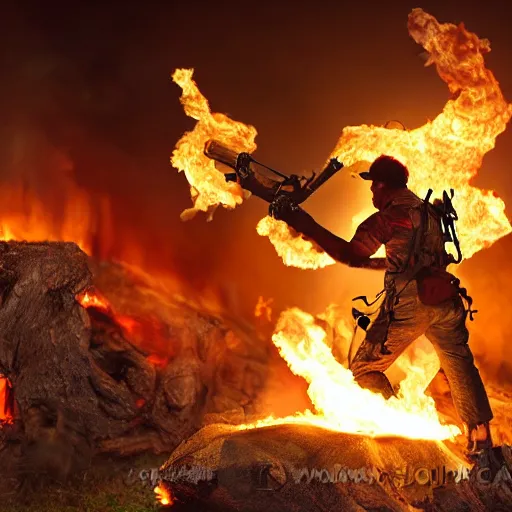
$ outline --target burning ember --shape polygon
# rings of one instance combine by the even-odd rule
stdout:
[[[257,318],[265,318],[269,322],[271,322],[272,316],[272,310],[271,305],[273,301],[272,297],[266,300],[261,296],[259,296],[258,301],[255,307],[254,316]]]
[[[13,414],[11,400],[11,386],[10,382],[7,378],[0,374],[0,425],[7,423],[11,423],[13,418]]]
[[[165,368],[167,365],[169,361],[170,360],[166,357],[161,356],[156,354],[151,354],[151,355],[147,357],[147,361],[156,366],[161,368]]]
[[[409,33],[430,55],[427,65],[435,64],[439,75],[447,84],[452,96],[438,117],[419,128],[410,131],[388,127],[362,126],[345,128],[330,157],[335,157],[347,167],[369,163],[382,154],[392,155],[411,170],[410,188],[422,198],[430,187],[435,187],[434,196],[440,196],[444,190],[455,189],[454,205],[460,216],[458,228],[462,252],[466,259],[512,231],[503,202],[494,192],[477,189],[469,184],[481,165],[483,156],[494,147],[496,137],[504,131],[512,113],[512,107],[504,99],[496,79],[485,67],[483,55],[490,50],[489,42],[467,31],[463,25],[440,24],[431,16],[420,9],[414,9],[409,16]],[[408,376],[401,384],[399,396],[388,400],[358,386],[349,370],[337,362],[326,342],[326,332],[316,324],[312,316],[297,309],[290,309],[281,315],[272,340],[294,373],[303,377],[309,384],[308,394],[317,411],[279,419],[271,418],[239,428],[251,428],[280,423],[310,423],[337,430],[374,435],[399,435],[404,437],[442,440],[459,434],[458,427],[440,424],[433,400],[425,395],[424,391],[439,367],[438,357],[422,356],[420,369],[403,356],[398,363],[405,368]],[[199,120],[195,127],[179,141],[172,159],[173,166],[184,171],[189,181],[195,210],[211,211],[220,205],[231,208],[242,202],[241,190],[234,185],[226,183],[223,175],[203,154],[205,141],[214,139],[236,151],[254,151],[255,130],[217,114],[211,114],[207,102],[192,80],[192,70],[177,70],[172,78],[184,89],[181,99],[187,115]],[[318,268],[335,263],[332,258],[298,235],[283,222],[266,217],[257,226],[258,234],[269,237],[285,264],[305,268]],[[373,212],[365,210],[356,217],[359,222]]]
[[[85,308],[91,307],[107,312],[111,310],[111,307],[107,300],[96,290],[90,288],[80,294],[76,296],[77,301]]]
[[[169,506],[173,504],[174,503],[170,491],[166,489],[166,487],[162,485],[157,485],[154,489],[157,499],[162,506]]]

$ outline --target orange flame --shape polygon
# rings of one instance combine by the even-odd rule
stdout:
[[[306,239],[282,221],[276,220],[268,215],[260,221],[256,228],[259,235],[268,237],[275,248],[277,253],[286,265],[306,269],[313,269],[322,268],[335,263],[335,260],[310,240]]]
[[[12,417],[13,412],[10,406],[8,396],[11,386],[10,381],[4,376],[0,374],[0,425],[12,422],[13,416]]]
[[[265,318],[269,322],[271,322],[272,316],[272,309],[271,305],[273,301],[272,297],[266,300],[261,296],[259,296],[258,301],[256,305],[254,314],[256,318],[261,318],[261,317]]]
[[[496,137],[503,132],[512,114],[512,106],[505,102],[498,84],[492,73],[485,68],[483,55],[490,50],[488,41],[480,40],[461,25],[442,24],[420,9],[414,9],[409,16],[409,34],[430,53],[429,65],[434,63],[440,76],[446,83],[453,96],[434,120],[419,128],[409,131],[388,127],[362,126],[345,128],[330,157],[337,157],[347,167],[366,165],[382,154],[394,156],[408,167],[411,175],[410,188],[422,198],[432,186],[436,198],[451,187],[456,190],[454,205],[459,214],[458,232],[464,257],[468,258],[512,231],[512,227],[504,213],[505,204],[494,192],[477,189],[469,184],[480,166],[484,155],[494,147]],[[460,433],[458,427],[440,424],[433,400],[423,392],[439,367],[439,361],[423,355],[420,368],[404,356],[397,364],[404,366],[408,376],[401,384],[399,396],[386,401],[382,396],[360,388],[347,368],[337,362],[326,342],[326,333],[311,316],[296,308],[282,313],[272,340],[294,373],[303,377],[309,384],[308,393],[316,410],[281,419],[270,418],[239,428],[250,428],[279,423],[311,423],[338,430],[376,435],[399,435],[412,438],[445,439]],[[216,171],[212,162],[205,163],[202,152],[206,138],[219,139],[229,146],[229,141],[213,122],[206,129],[198,123],[191,137],[180,140],[179,153],[190,158],[196,167],[189,164],[187,178],[193,187],[201,180],[201,209],[207,210],[221,204],[232,206],[241,202],[239,191],[230,198],[220,197],[219,193],[227,194],[224,182],[218,190],[218,180],[223,181],[223,175]],[[333,264],[334,260],[283,223],[267,217],[257,225],[258,234],[269,237],[285,264],[306,268],[317,268]],[[190,111],[208,112],[206,100],[199,93],[195,84],[180,70],[184,92],[193,86],[194,94],[188,94],[185,106]],[[233,150],[238,151],[242,143],[237,137]],[[360,212],[359,222],[373,212]],[[245,141],[250,149],[254,148],[253,139]],[[199,104],[194,106],[195,95],[201,98]],[[186,163],[181,161],[180,169],[185,169]]]
[[[96,290],[90,288],[85,291],[77,295],[76,300],[85,308],[93,307],[107,312],[111,310],[111,307],[106,298],[105,298]]]
[[[494,192],[481,190],[469,185],[481,165],[483,156],[495,146],[496,137],[503,132],[512,115],[512,104],[507,103],[493,74],[485,66],[483,55],[490,51],[489,41],[480,39],[474,34],[467,31],[463,25],[439,24],[435,18],[420,9],[414,9],[409,16],[409,31],[411,36],[429,52],[430,57],[426,65],[435,64],[440,77],[446,82],[453,97],[446,104],[442,112],[434,120],[415,130],[407,131],[370,126],[351,127],[345,128],[332,154],[349,166],[361,161],[370,162],[382,154],[392,155],[406,165],[410,171],[410,188],[421,197],[425,196],[429,187],[440,197],[443,190],[455,189],[454,205],[460,217],[457,227],[463,254],[466,259],[511,232],[512,228],[505,214],[505,204]]]
[[[196,84],[192,79],[193,70],[180,69],[175,71],[172,78],[183,90],[181,101],[187,115],[197,120],[195,127],[192,132],[187,132],[178,142],[170,162],[180,171],[184,171],[191,188],[191,196],[194,204],[193,208],[185,210],[181,216],[184,221],[191,218],[199,211],[209,212],[211,216],[216,208],[220,205],[231,209],[242,203],[245,193],[237,183],[226,181],[223,174],[215,168],[215,163],[203,154],[205,143],[212,137],[236,151],[243,152],[253,152],[256,148],[254,141],[257,132],[254,128],[232,120],[223,114],[210,112],[209,104],[205,97],[200,93]]]
[[[174,502],[171,493],[165,486],[159,485],[154,488],[154,492],[156,495],[157,499],[161,505],[165,506],[169,506],[173,504]]]
[[[407,368],[407,376],[401,384],[398,396],[387,400],[381,395],[359,387],[355,381],[351,371],[340,364],[334,357],[331,349],[326,343],[326,331],[316,324],[314,317],[294,307],[282,313],[272,339],[294,374],[302,376],[309,384],[308,394],[316,410],[315,414],[309,410],[292,416],[278,419],[271,417],[252,424],[241,425],[240,429],[245,429],[283,423],[313,424],[321,427],[339,431],[376,436],[398,435],[409,438],[439,440],[450,438],[460,433],[457,426],[440,424],[433,399],[423,393],[439,368],[439,363],[436,357],[421,357],[421,367],[414,366],[411,361],[402,360],[400,364]]]
[[[481,190],[468,185],[481,165],[483,156],[494,147],[497,136],[504,131],[512,113],[512,106],[505,101],[495,77],[485,66],[483,55],[491,50],[488,42],[467,31],[463,25],[440,24],[430,15],[419,9],[414,9],[409,16],[409,31],[411,36],[429,52],[430,57],[426,65],[435,64],[440,76],[446,83],[453,96],[434,120],[419,128],[409,131],[388,127],[362,126],[345,128],[330,157],[337,157],[347,168],[363,162],[369,163],[382,154],[393,156],[409,167],[411,176],[410,188],[423,198],[429,188],[434,187],[435,196],[440,196],[443,190],[456,189],[454,205],[459,214],[458,231],[464,257],[468,258],[512,231],[512,227],[504,213],[505,204],[494,192]],[[242,201],[240,189],[226,184],[223,176],[203,154],[204,144],[208,138],[218,139],[234,150],[254,151],[255,129],[230,120],[225,116],[210,113],[207,101],[199,92],[191,77],[192,71],[177,70],[172,78],[183,88],[182,102],[188,115],[199,120],[193,132],[187,133],[178,143],[172,162],[179,170],[184,170],[192,189],[196,210],[210,211],[220,204],[231,208]],[[269,237],[285,264],[305,268],[320,268],[335,263],[332,258],[290,229],[286,224],[268,217],[261,220],[256,229],[260,235]],[[361,220],[373,212],[367,210],[356,217]]]

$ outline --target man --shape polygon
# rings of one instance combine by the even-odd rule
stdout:
[[[334,259],[350,266],[382,269],[386,271],[384,283],[385,297],[378,315],[351,363],[351,370],[360,386],[381,392],[387,399],[395,393],[384,372],[412,342],[422,335],[426,336],[433,345],[440,359],[441,367],[449,383],[455,408],[466,428],[468,439],[468,453],[474,455],[492,447],[489,422],[493,417],[486,392],[468,344],[468,331],[465,324],[467,314],[460,293],[457,280],[445,270],[452,260],[445,250],[440,214],[427,200],[422,200],[407,188],[409,174],[407,168],[392,157],[382,156],[375,160],[368,171],[360,174],[363,179],[371,181],[372,201],[377,211],[361,224],[350,242],[341,239],[315,222],[313,218],[295,205],[285,204],[271,206],[271,215],[285,222],[315,242]],[[385,244],[386,258],[370,258],[381,246]]]

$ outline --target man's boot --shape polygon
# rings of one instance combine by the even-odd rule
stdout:
[[[466,426],[467,436],[467,444],[466,453],[469,458],[473,460],[477,460],[482,455],[491,450],[493,446],[489,423],[485,422],[477,425]]]
[[[355,379],[356,383],[361,387],[370,390],[375,393],[379,393],[384,396],[385,399],[388,399],[392,396],[396,396],[395,392],[390,382],[384,373],[376,371],[372,371],[358,376]]]

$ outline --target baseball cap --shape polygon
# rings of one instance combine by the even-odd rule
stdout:
[[[386,183],[387,185],[399,187],[405,187],[408,181],[409,173],[406,167],[400,162],[391,156],[383,155],[375,160],[371,165],[368,171],[359,174],[360,177],[365,180],[378,181]]]

